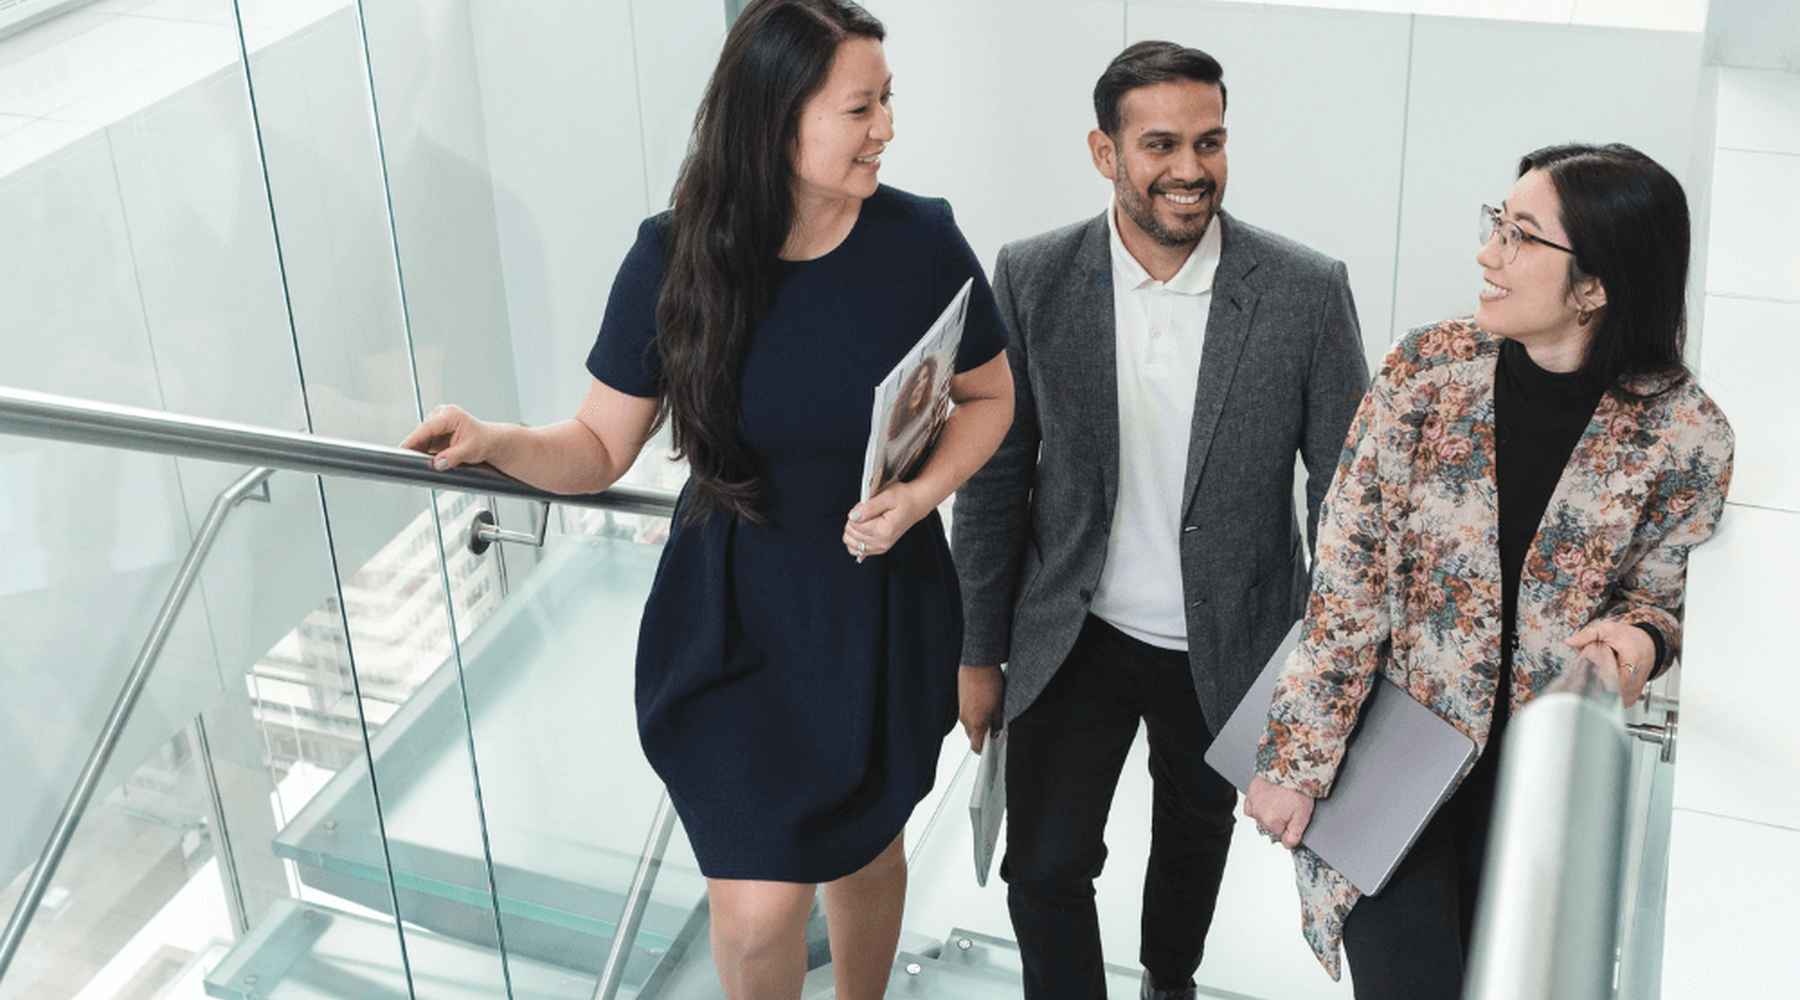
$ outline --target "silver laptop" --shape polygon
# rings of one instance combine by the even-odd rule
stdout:
[[[1379,893],[1433,814],[1447,798],[1477,751],[1472,740],[1384,678],[1378,678],[1342,761],[1330,795],[1318,802],[1302,841],[1367,896]],[[1254,771],[1257,746],[1264,732],[1276,681],[1298,641],[1301,624],[1297,622],[1205,754],[1205,761],[1241,791],[1247,791]]]

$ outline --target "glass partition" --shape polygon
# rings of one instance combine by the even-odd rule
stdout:
[[[38,537],[59,573],[9,591],[0,609],[23,660],[7,665],[16,688],[92,674],[72,698],[23,705],[9,732],[67,736],[42,766],[66,780],[53,790],[58,807],[102,731],[101,719],[139,661],[148,672],[145,694],[118,737],[106,769],[0,986],[5,997],[269,996],[280,982],[345,970],[344,958],[315,955],[293,933],[341,910],[361,926],[354,969],[390,968],[399,972],[396,996],[407,996],[403,943],[392,915],[393,888],[381,857],[362,877],[373,889],[360,894],[306,877],[305,860],[284,849],[280,834],[294,816],[321,807],[335,781],[366,769],[365,745],[380,721],[358,701],[355,653],[335,612],[343,604],[331,565],[317,478],[293,474],[236,476],[212,516],[167,538],[161,557],[142,569],[142,599],[126,604],[94,595],[83,608],[70,605],[72,581],[106,582],[90,555],[58,536]],[[167,470],[199,483],[235,471],[201,463],[0,436],[0,453],[53,457],[61,468]],[[11,915],[57,809],[23,812],[33,843],[3,896]],[[58,494],[62,498],[144,505],[143,485],[94,478]],[[11,509],[31,509],[33,481],[9,475],[0,492]],[[374,789],[366,784],[336,800],[348,812],[379,815]],[[80,646],[101,652],[91,664],[62,658]],[[244,941],[275,941],[250,960]],[[224,608],[240,615],[229,629],[215,624]],[[183,587],[185,560],[199,567],[191,587]],[[148,641],[167,621],[167,643]],[[312,616],[294,613],[307,605],[326,610]]]

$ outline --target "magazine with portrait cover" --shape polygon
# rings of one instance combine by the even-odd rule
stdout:
[[[903,481],[916,474],[948,420],[950,409],[950,384],[963,331],[973,278],[966,282],[925,334],[875,388],[871,427],[863,471],[861,500],[867,500],[895,481]]]

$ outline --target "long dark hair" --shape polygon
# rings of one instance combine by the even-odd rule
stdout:
[[[751,330],[768,309],[777,280],[778,256],[794,220],[792,160],[802,107],[825,81],[840,43],[851,36],[884,40],[884,26],[851,0],[755,0],[736,18],[695,118],[690,146],[673,193],[666,268],[656,312],[663,384],[660,418],[670,422],[675,453],[689,462],[691,481],[686,517],[695,521],[717,510],[760,522],[761,480],[741,433],[739,380]]]
[[[1548,174],[1561,204],[1561,222],[1575,253],[1570,262],[1569,282],[1596,277],[1605,289],[1607,303],[1600,311],[1581,372],[1596,385],[1633,395],[1626,382],[1638,375],[1673,375],[1691,377],[1683,360],[1686,331],[1686,295],[1691,233],[1688,205],[1681,184],[1656,161],[1627,144],[1549,146],[1525,155],[1519,163],[1519,176],[1537,168]],[[1663,388],[1679,384],[1682,378],[1673,378]]]

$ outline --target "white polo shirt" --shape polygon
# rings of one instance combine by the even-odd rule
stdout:
[[[1114,299],[1119,413],[1119,485],[1103,571],[1091,605],[1092,613],[1139,640],[1167,650],[1188,649],[1179,545],[1190,432],[1207,318],[1222,244],[1221,227],[1215,219],[1179,271],[1167,283],[1154,280],[1126,248],[1118,233],[1116,201],[1108,210]]]

